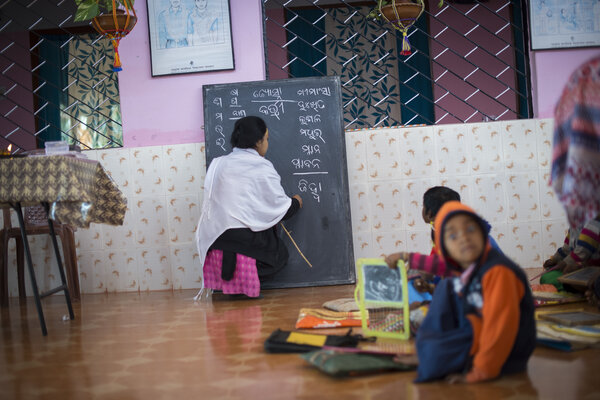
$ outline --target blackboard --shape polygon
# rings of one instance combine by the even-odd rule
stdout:
[[[282,222],[312,267],[301,256],[282,227],[278,226],[279,234],[289,250],[289,261],[285,268],[261,284],[262,288],[300,287],[354,283],[355,277],[345,143],[342,116],[340,77],[332,76],[209,85],[203,86],[206,157],[207,167],[214,158],[231,153],[230,137],[235,121],[245,116],[259,116],[264,119],[269,130],[269,147],[266,158],[272,162],[282,179],[282,185],[289,196],[299,194],[303,200],[303,207],[293,218]]]

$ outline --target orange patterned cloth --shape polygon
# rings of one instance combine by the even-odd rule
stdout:
[[[551,284],[532,284],[531,287],[532,292],[554,292],[554,293],[558,292],[557,288],[553,285]]]
[[[296,329],[311,328],[325,328],[348,327],[361,327],[361,317],[360,312],[339,312],[322,309],[301,308],[295,327]]]

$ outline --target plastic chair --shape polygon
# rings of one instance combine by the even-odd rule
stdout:
[[[24,248],[20,228],[12,226],[10,213],[10,209],[3,209],[4,226],[0,233],[0,303],[4,306],[8,304],[8,246],[10,239],[16,239],[17,276],[18,280],[18,291],[20,300],[26,298],[24,271]],[[75,228],[69,225],[54,222],[55,233],[60,238],[63,251],[63,263],[66,271],[67,283],[72,300],[80,300],[80,291],[74,234]],[[25,226],[27,235],[33,235],[50,234],[45,209],[41,206],[25,207]]]

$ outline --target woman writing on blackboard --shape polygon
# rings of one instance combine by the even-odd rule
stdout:
[[[268,148],[269,133],[264,121],[260,117],[249,116],[236,121],[231,138],[233,150],[230,154],[216,158],[211,163],[206,173],[203,207],[196,234],[200,261],[203,266],[203,289],[199,292],[210,295],[210,289],[221,290],[226,294],[244,294],[250,297],[258,297],[260,293],[260,281],[274,274],[286,265],[289,251],[277,235],[276,224],[291,217],[302,207],[302,199],[298,194],[288,198],[281,184],[281,179],[270,161],[264,158]]]

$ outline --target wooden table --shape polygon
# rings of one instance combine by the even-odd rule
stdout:
[[[0,208],[11,207],[16,211],[19,223],[34,296],[43,335],[48,335],[40,299],[63,290],[69,311],[70,319],[74,319],[70,295],[66,282],[64,270],[54,230],[53,221],[80,227],[89,227],[89,223],[103,223],[122,226],[126,210],[126,199],[116,185],[106,173],[99,162],[70,156],[31,156],[29,157],[0,159]],[[60,274],[62,285],[40,294],[35,277],[22,209],[23,206],[42,204],[46,209],[50,231]]]

